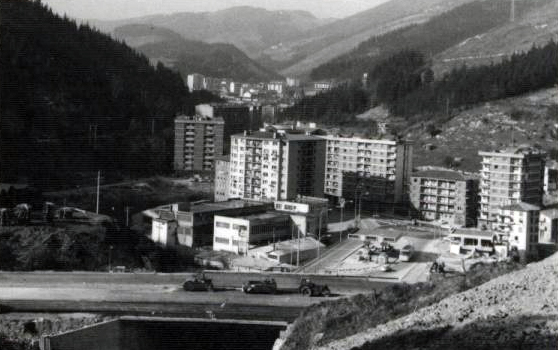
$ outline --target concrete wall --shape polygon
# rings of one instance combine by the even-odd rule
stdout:
[[[272,349],[274,342],[286,328],[286,322],[269,322],[197,319],[183,319],[140,317],[124,317],[118,320],[108,322],[53,336],[43,337],[40,343],[41,350],[63,350],[67,349],[94,350],[126,350],[130,349],[139,350],[169,350],[180,349],[197,350]]]
[[[73,350],[77,349],[84,350],[118,350],[122,349],[121,344],[121,326],[118,320],[101,323],[73,331],[68,332],[53,336],[46,336],[42,337],[39,344],[41,350]]]

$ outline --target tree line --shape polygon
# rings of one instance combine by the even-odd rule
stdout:
[[[91,27],[57,15],[39,1],[4,1],[0,3],[0,30],[2,49],[0,53],[2,134],[1,151],[3,181],[13,181],[23,175],[39,181],[48,182],[65,181],[73,172],[97,169],[113,170],[136,176],[170,171],[172,152],[172,129],[174,116],[181,112],[191,113],[195,102],[208,100],[207,96],[194,96],[189,93],[180,75],[160,64],[153,66],[145,56]]]

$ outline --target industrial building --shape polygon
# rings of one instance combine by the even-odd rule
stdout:
[[[478,152],[482,159],[480,191],[480,210],[478,220],[479,225],[485,225],[489,229],[496,220],[500,206],[523,202],[538,206],[542,204],[545,159],[546,153],[538,148],[526,145],[493,152]]]
[[[479,180],[477,176],[465,174],[461,172],[445,169],[433,169],[416,172],[411,175],[410,190],[410,201],[414,208],[419,211],[423,219],[432,221],[436,220],[440,221],[444,221],[453,226],[458,226],[463,227],[476,225],[477,208],[478,204],[477,193]]]
[[[285,200],[294,198],[298,195],[317,197],[323,197],[323,193],[325,153],[325,139],[310,135],[273,132],[250,132],[246,131],[242,134],[233,135],[231,139],[229,198],[240,198],[265,201]]]
[[[214,215],[225,215],[231,217],[263,213],[273,208],[272,204],[267,203],[239,200],[231,200],[226,202],[214,203],[180,203],[167,205],[144,211],[143,213],[144,217],[152,219],[152,233],[151,237],[153,241],[169,246],[178,245],[182,245],[192,247],[211,246],[213,242]]]
[[[328,200],[324,198],[320,198],[303,196],[297,196],[297,198],[290,201],[275,201],[274,206],[275,210],[279,212],[288,213],[301,236],[311,235],[317,237],[321,234],[325,234],[327,230],[328,216]]]
[[[195,116],[178,116],[175,121],[174,169],[177,173],[200,171],[213,171],[215,157],[223,155],[223,140],[224,122],[222,118],[210,118],[197,115]]]
[[[412,168],[412,160],[413,144],[409,141],[399,141],[383,139],[376,140],[360,138],[329,135],[323,137],[327,141],[324,191],[326,195],[338,198],[352,198],[360,195],[364,200],[391,203],[397,203],[405,201]]]
[[[213,250],[218,251],[226,251],[238,254],[247,254],[248,250],[258,245],[267,244],[280,241],[292,237],[293,233],[291,220],[289,215],[276,212],[268,212],[235,217],[216,215],[214,219],[214,231]]]
[[[229,183],[230,159],[230,155],[225,155],[227,156],[216,157],[215,162],[214,190],[214,201],[217,202],[228,201]]]

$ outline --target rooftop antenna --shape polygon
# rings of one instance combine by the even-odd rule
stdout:
[[[515,20],[515,0],[509,0],[511,1],[510,16],[510,22],[514,22]]]

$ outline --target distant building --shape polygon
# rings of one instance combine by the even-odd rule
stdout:
[[[330,135],[322,137],[327,141],[325,172],[325,184],[324,191],[326,195],[339,198],[343,197],[350,198],[357,195],[366,200],[395,203],[405,201],[412,168],[412,160],[413,144],[409,141],[399,141],[383,139],[376,140],[352,137],[344,137]]]
[[[553,194],[558,192],[558,162],[554,161],[550,161],[546,163],[544,171],[544,183],[543,187],[544,193],[549,194]]]
[[[329,201],[325,198],[308,197],[304,196],[298,196],[297,198],[291,201],[275,201],[274,206],[275,210],[281,212],[289,214],[293,222],[296,226],[301,236],[312,235],[317,238],[321,234],[325,234],[327,230],[328,218],[328,207]],[[319,229],[321,223],[321,230]]]
[[[242,87],[242,83],[238,82],[231,81],[229,84],[229,93],[233,95],[239,96],[241,95]]]
[[[178,245],[193,247],[212,246],[213,242],[213,235],[214,219],[215,215],[220,215],[233,217],[253,214],[264,213],[272,208],[272,204],[249,201],[237,200],[229,200],[231,201],[216,203],[182,203],[166,205],[151,209],[143,212],[144,217],[151,218],[152,228],[152,233],[151,237],[153,241],[169,246]]]
[[[289,87],[296,87],[300,86],[300,79],[289,77],[287,77],[286,80],[286,85]]]
[[[215,157],[223,155],[223,140],[224,122],[222,118],[211,118],[199,116],[180,116],[175,119],[175,137],[174,160],[174,170],[178,172],[201,171],[213,171]]]
[[[273,91],[277,92],[278,95],[282,95],[284,90],[285,82],[281,81],[272,81],[267,84],[267,90],[269,91]]]
[[[267,244],[292,237],[292,223],[289,215],[275,212],[269,212],[237,217],[219,216],[215,216],[214,221],[214,231],[213,250],[218,251],[227,251],[239,254],[247,254],[250,248],[258,245]]]
[[[229,183],[230,160],[230,156],[223,156],[215,158],[215,166],[214,189],[214,201],[217,202],[228,201]]]
[[[276,117],[277,113],[277,106],[275,105],[264,105],[266,106],[262,106],[262,118],[264,121],[271,122],[275,122]]]
[[[298,194],[306,196],[323,197],[323,191],[325,152],[325,140],[315,136],[274,132],[258,132],[247,132],[232,136],[231,147],[229,197],[268,201],[282,200],[295,198]]]
[[[536,253],[536,247],[538,242],[539,218],[540,207],[524,202],[518,202],[513,204],[501,206],[498,210],[496,217],[496,221],[493,225],[493,230],[498,232],[501,240],[508,242],[510,249],[517,249],[522,258]]]
[[[202,104],[196,106],[196,113],[210,118],[219,117],[224,120],[223,147],[223,154],[230,154],[230,141],[231,135],[244,132],[246,130],[256,130],[260,128],[262,124],[261,119],[261,111],[256,107],[247,105],[231,104],[214,103],[212,104]]]
[[[414,173],[411,176],[410,189],[410,196],[411,204],[420,212],[422,217],[427,220],[440,220],[447,221],[450,225],[463,227],[476,225],[477,208],[478,204],[477,195],[479,179],[470,175],[467,175],[460,172],[446,169],[447,170],[427,170]]]
[[[489,227],[495,222],[500,206],[522,202],[541,206],[543,194],[543,186],[545,159],[546,153],[540,149],[528,146],[520,146],[500,151],[490,152],[478,152],[482,159],[480,194],[480,211],[478,219],[478,224]]]
[[[193,74],[189,74],[187,77],[187,84],[189,91],[195,91],[199,90],[206,89],[205,79],[206,79],[203,75],[195,73]]]

